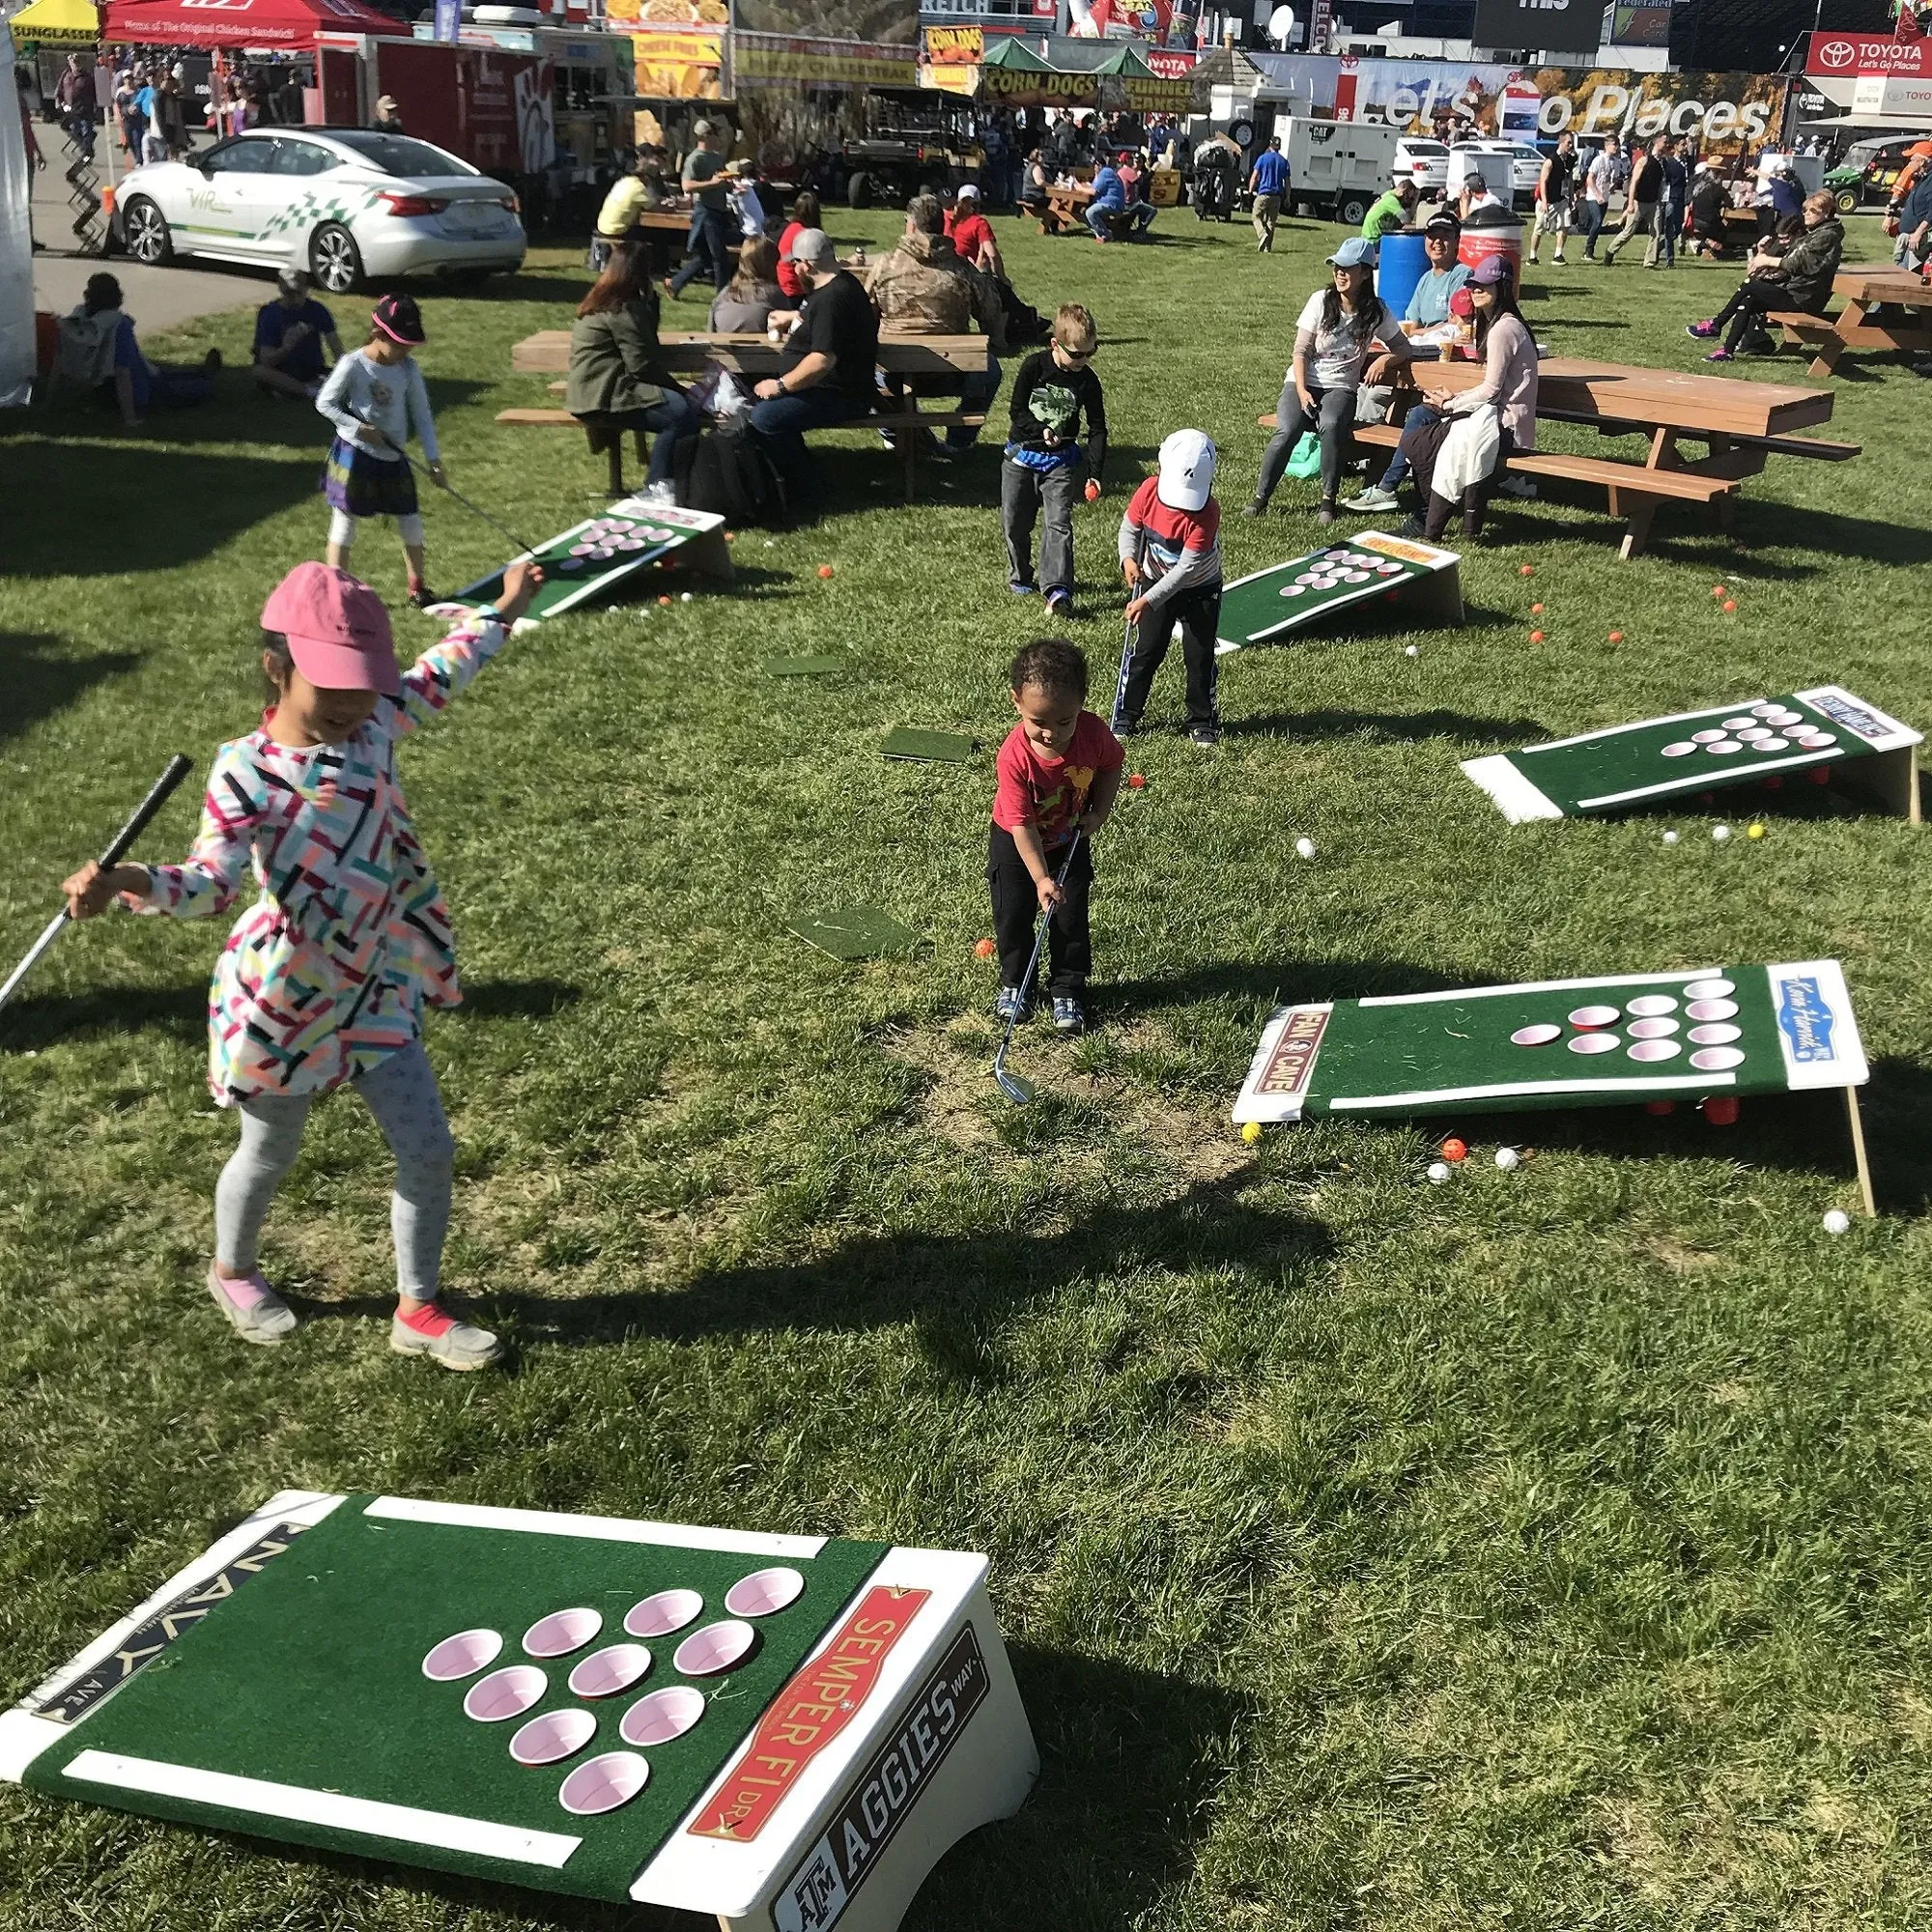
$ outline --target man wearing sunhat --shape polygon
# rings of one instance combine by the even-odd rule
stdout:
[[[834,426],[869,413],[875,406],[879,322],[877,311],[858,278],[838,267],[832,239],[820,228],[800,230],[785,256],[809,289],[795,312],[772,311],[771,325],[789,330],[778,376],[758,383],[749,427],[764,445],[796,508],[806,501],[813,471],[803,435],[810,429]]]

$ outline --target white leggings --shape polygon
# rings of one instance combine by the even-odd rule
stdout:
[[[416,1300],[435,1300],[451,1203],[453,1146],[434,1074],[420,1040],[387,1057],[353,1083],[383,1129],[396,1163],[391,1217],[400,1293]],[[224,1267],[250,1274],[257,1268],[259,1236],[275,1192],[298,1154],[311,1094],[262,1095],[240,1103],[241,1143],[219,1177],[215,1192],[216,1260]]]
[[[329,544],[346,552],[355,539],[357,519],[339,509],[332,509],[327,540]],[[420,548],[424,542],[424,525],[419,513],[395,518],[395,522],[401,542],[407,547]]]

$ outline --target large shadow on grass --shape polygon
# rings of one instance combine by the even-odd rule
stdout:
[[[0,707],[0,742],[16,735],[71,704],[95,684],[129,671],[141,661],[138,653],[104,652],[77,655],[63,651],[61,639],[50,634],[0,634],[0,689],[5,695]]]
[[[1547,735],[1549,728],[1537,720],[1478,717],[1438,708],[1411,714],[1370,713],[1340,710],[1258,715],[1222,721],[1223,735],[1278,735],[1302,741],[1358,738],[1365,743],[1418,743],[1439,737],[1478,745],[1531,743]]]
[[[177,568],[208,558],[243,530],[316,495],[321,449],[309,460],[202,452],[126,441],[114,443],[68,440],[0,443],[0,484],[9,528],[0,549],[0,578],[61,576],[92,578]],[[129,621],[137,614],[130,592]]]

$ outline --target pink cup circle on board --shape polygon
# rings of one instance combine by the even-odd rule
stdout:
[[[1581,1055],[1597,1055],[1615,1051],[1621,1043],[1617,1035],[1607,1032],[1594,1031],[1575,1035],[1568,1041],[1569,1051]]]
[[[724,1605],[734,1617],[755,1618],[774,1614],[789,1606],[805,1592],[806,1582],[801,1573],[787,1566],[777,1566],[753,1573],[733,1585],[725,1596]]]
[[[651,1667],[651,1652],[639,1643],[618,1643],[602,1648],[580,1662],[572,1670],[567,1681],[571,1693],[589,1700],[621,1694],[645,1676]]]
[[[1734,1001],[1721,998],[1693,1000],[1686,1009],[1688,1016],[1694,1021],[1722,1021],[1734,1019],[1740,1009]]]
[[[472,1675],[495,1661],[502,1649],[504,1640],[498,1633],[485,1629],[472,1629],[446,1637],[432,1648],[424,1658],[421,1667],[425,1677],[438,1682],[455,1681]]]
[[[524,1634],[523,1646],[528,1656],[554,1658],[569,1654],[592,1640],[602,1628],[602,1615],[593,1608],[579,1606],[556,1611],[538,1620]]]
[[[463,1707],[465,1715],[479,1722],[499,1722],[523,1715],[543,1697],[549,1685],[544,1672],[531,1665],[516,1664],[491,1673],[477,1682],[466,1695]]]
[[[1687,740],[1674,742],[1663,747],[1661,754],[1666,757],[1674,758],[1693,754],[1698,749],[1694,743]]]
[[[1726,997],[1735,991],[1734,983],[1727,979],[1718,978],[1708,978],[1689,982],[1683,989],[1685,997],[1691,1000]]]
[[[1653,1016],[1636,1019],[1631,1023],[1627,1030],[1629,1037],[1634,1040],[1662,1039],[1675,1035],[1679,1030],[1680,1022],[1670,1017]]]
[[[526,1766],[541,1766],[560,1761],[583,1747],[597,1732],[597,1719],[587,1711],[572,1708],[546,1713],[522,1725],[512,1738],[509,1748],[514,1761]]]
[[[593,1816],[617,1809],[637,1796],[649,1778],[649,1766],[643,1758],[631,1751],[611,1751],[586,1761],[567,1776],[559,1788],[558,1801],[564,1810],[578,1816]]]
[[[1630,1002],[1627,1009],[1633,1017],[1641,1018],[1654,1017],[1675,1012],[1679,1002],[1671,996],[1660,994],[1638,996]]]
[[[1562,1036],[1562,1028],[1552,1023],[1536,1023],[1520,1028],[1510,1036],[1511,1042],[1521,1047],[1532,1047],[1548,1043]]]
[[[696,1619],[703,1609],[703,1599],[697,1591],[687,1588],[673,1588],[658,1592],[635,1605],[624,1618],[623,1628],[631,1636],[655,1637],[668,1635],[687,1627]]]
[[[1654,1063],[1675,1058],[1682,1050],[1680,1044],[1674,1040],[1663,1038],[1641,1038],[1634,1041],[1628,1050],[1630,1059],[1639,1063]]]
[[[619,1726],[624,1742],[640,1747],[656,1747],[675,1740],[696,1726],[703,1715],[706,1701],[703,1693],[692,1686],[672,1685],[654,1691],[641,1698],[625,1713]]]
[[[1697,1045],[1727,1045],[1742,1037],[1742,1028],[1722,1022],[1693,1026],[1687,1037]]]
[[[1700,1070],[1726,1070],[1742,1064],[1746,1057],[1742,1050],[1731,1046],[1715,1046],[1700,1049],[1692,1054],[1690,1064]]]
[[[750,1624],[735,1619],[707,1625],[684,1640],[674,1653],[673,1663],[677,1673],[686,1676],[703,1676],[724,1673],[746,1660],[757,1642],[757,1634]]]
[[[1568,1015],[1569,1023],[1577,1029],[1598,1029],[1613,1025],[1621,1016],[1621,1009],[1606,1005],[1591,1005],[1573,1009]]]

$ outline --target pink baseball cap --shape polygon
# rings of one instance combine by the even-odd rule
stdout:
[[[312,685],[332,690],[373,690],[388,697],[398,696],[401,687],[389,616],[378,593],[344,570],[312,560],[296,566],[270,595],[261,613],[262,628],[285,635],[296,667]]]

